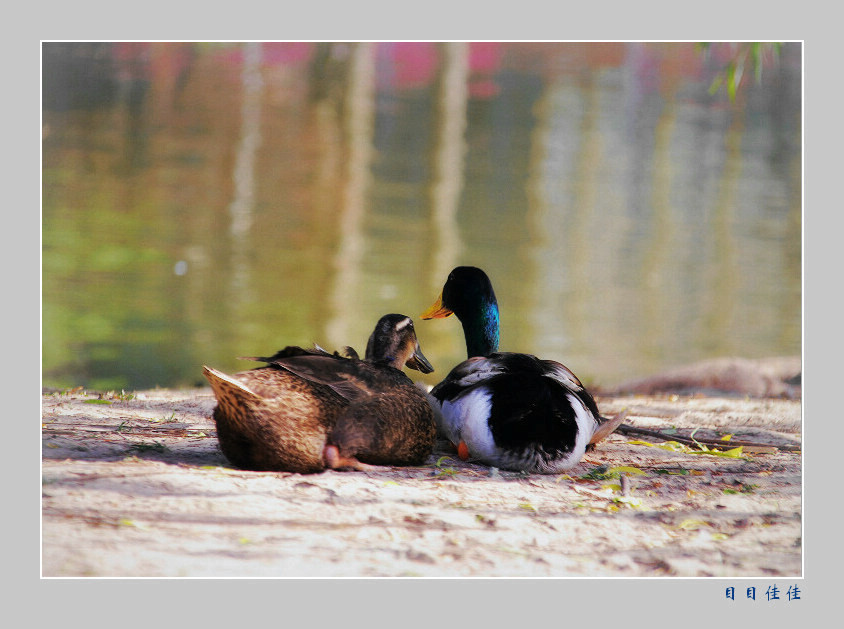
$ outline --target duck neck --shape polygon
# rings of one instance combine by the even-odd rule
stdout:
[[[384,357],[370,362],[373,364],[380,367],[390,367],[395,369],[402,370],[403,364],[399,359],[389,356]]]
[[[496,303],[488,303],[471,316],[461,319],[465,337],[468,357],[487,356],[497,351],[499,342],[499,311]]]

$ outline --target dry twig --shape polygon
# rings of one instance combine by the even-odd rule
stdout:
[[[801,445],[763,443],[732,439],[728,441],[698,437],[684,437],[679,435],[669,434],[654,430],[639,428],[625,424],[621,424],[614,431],[629,436],[645,436],[659,439],[663,441],[674,441],[688,445],[696,445],[703,444],[707,446],[725,450],[741,446],[749,448],[761,448],[768,449],[772,448],[783,451],[796,452],[801,450]]]

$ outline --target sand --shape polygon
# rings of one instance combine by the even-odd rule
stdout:
[[[726,456],[630,434],[613,434],[565,475],[518,474],[462,461],[441,441],[425,466],[362,472],[332,471],[309,475],[233,469],[219,450],[211,413],[215,403],[209,388],[98,394],[82,390],[42,394],[42,577],[802,577],[801,401],[796,399],[717,395],[598,395],[603,415],[627,410],[626,424],[679,436],[738,440],[783,447],[747,448]]]

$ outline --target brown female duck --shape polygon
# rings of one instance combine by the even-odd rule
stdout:
[[[202,370],[211,385],[218,403],[213,414],[222,451],[235,466],[248,470],[314,473],[329,468],[351,467],[359,470],[370,469],[372,465],[415,465],[423,463],[432,450],[436,432],[433,412],[424,394],[401,369],[406,366],[428,374],[434,369],[421,352],[411,318],[390,313],[380,319],[369,339],[364,360],[360,360],[354,350],[346,349],[345,355],[331,354],[317,347],[312,350],[289,346],[270,357],[247,359],[264,362],[268,365],[230,376],[206,366]]]

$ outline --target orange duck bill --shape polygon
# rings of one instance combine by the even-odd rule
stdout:
[[[443,306],[442,301],[442,293],[441,293],[434,304],[426,310],[420,315],[423,320],[427,320],[435,318],[444,318],[453,314],[453,311]]]

